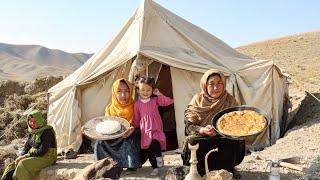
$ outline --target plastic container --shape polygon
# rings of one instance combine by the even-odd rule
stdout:
[[[272,162],[270,168],[269,180],[280,180],[280,167],[278,162]]]

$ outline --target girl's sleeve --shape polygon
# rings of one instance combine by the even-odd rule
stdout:
[[[134,105],[134,115],[133,126],[135,127],[139,127],[140,123],[140,119],[141,119],[139,108],[136,102]]]
[[[173,102],[173,99],[170,98],[163,95],[159,96],[157,96],[157,104],[160,106],[168,106],[172,104],[173,104],[174,100]]]

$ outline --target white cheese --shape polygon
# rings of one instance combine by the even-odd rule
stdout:
[[[96,125],[96,131],[101,134],[105,134],[109,135],[117,132],[121,129],[121,125],[118,121],[114,120],[106,120],[101,122]]]

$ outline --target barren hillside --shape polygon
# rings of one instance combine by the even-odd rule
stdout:
[[[315,92],[319,92],[320,88],[320,31],[315,32],[311,32],[289,36],[284,37],[255,43],[239,47],[236,49],[240,52],[257,59],[269,60],[273,60],[279,67],[283,69],[294,77],[297,81],[302,81],[304,86],[309,90]],[[296,88],[297,84],[293,83],[291,88]]]
[[[42,46],[36,45],[12,45],[8,44],[0,43],[0,80],[27,81],[31,81],[41,77],[48,76],[67,76],[79,67],[86,61],[91,57],[91,54],[79,53],[68,53],[60,50],[50,49]]]
[[[242,174],[244,179],[264,179],[268,178],[270,160],[280,160],[284,158],[297,157],[299,166],[305,167],[305,171],[301,172],[284,168],[280,169],[281,179],[320,179],[320,143],[319,139],[320,125],[320,102],[304,91],[309,91],[320,100],[320,32],[309,32],[307,33],[299,34],[266,41],[258,42],[237,48],[237,50],[247,55],[258,59],[273,60],[278,66],[291,75],[293,79],[290,80],[289,91],[290,99],[293,105],[289,115],[293,119],[289,127],[291,128],[283,138],[278,140],[276,144],[262,151],[246,156],[244,161],[238,167]]]

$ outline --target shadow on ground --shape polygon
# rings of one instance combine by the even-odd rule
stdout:
[[[123,171],[122,175],[121,173],[121,178],[126,179],[144,179],[142,178],[151,179],[165,179],[165,177],[167,173],[168,169],[172,168],[174,166],[165,166],[161,168],[160,167],[159,175],[157,176],[151,176],[150,174],[152,170],[152,167],[149,166],[149,167],[144,166],[144,167],[137,169],[137,171],[133,173],[127,174],[126,171]]]
[[[287,131],[292,129],[297,126],[301,125],[307,122],[310,122],[314,120],[319,120],[320,118],[320,102],[317,101],[314,97],[309,94],[307,94],[305,98],[302,101],[300,106],[292,120],[286,129],[287,129]],[[312,93],[319,99],[320,99],[320,93]]]

